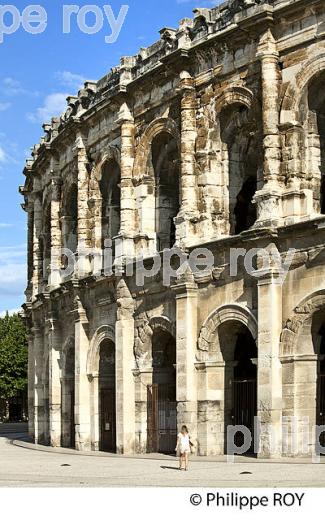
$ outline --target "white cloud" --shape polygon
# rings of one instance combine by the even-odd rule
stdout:
[[[10,223],[6,223],[0,222],[0,229],[3,229],[12,227],[12,224]]]
[[[5,310],[0,312],[0,318],[4,318],[8,312],[10,317],[11,316],[15,314],[17,314],[23,310],[21,308],[17,308],[15,309]]]
[[[195,7],[215,7],[221,3],[221,1],[213,0],[176,0],[176,3],[179,4],[189,3],[193,3]]]
[[[61,115],[61,114],[65,109],[67,105],[66,100],[68,94],[64,93],[54,93],[47,96],[44,101],[43,106],[37,108],[35,112],[27,114],[27,119],[34,123],[44,123],[50,121],[52,117]]]
[[[18,154],[17,147],[16,143],[10,141],[5,139],[1,139],[2,136],[0,134],[0,169],[2,169],[4,164],[8,163],[15,164],[19,164],[19,161],[17,160]]]
[[[21,299],[22,302],[24,297],[23,295],[26,285],[27,272],[26,261],[26,245],[24,244],[10,247],[0,246],[0,301],[3,309],[5,302],[13,297]]]
[[[63,85],[68,87],[74,90],[78,90],[83,87],[84,83],[87,80],[84,76],[70,72],[71,71],[58,71],[55,75],[56,79]]]
[[[6,77],[0,81],[0,92],[6,96],[11,97],[19,96],[21,95],[34,96],[38,97],[39,93],[38,91],[34,91],[28,90],[22,86],[20,82],[11,77]]]
[[[21,245],[13,246],[0,246],[0,264],[13,262],[18,259],[26,257],[26,244],[19,244]]]
[[[6,162],[7,156],[6,158],[6,154],[2,146],[0,144],[0,163],[2,163]]]
[[[0,113],[1,111],[5,111],[7,110],[11,107],[11,103],[7,102],[6,103],[0,102]]]
[[[28,92],[21,86],[20,82],[10,77],[7,77],[2,80],[2,84],[1,89],[6,95],[11,96],[16,96],[21,94],[25,94]]]

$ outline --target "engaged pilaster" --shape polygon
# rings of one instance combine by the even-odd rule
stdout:
[[[88,330],[89,324],[86,311],[79,296],[77,294],[74,301],[75,307],[74,312],[75,322],[75,446],[78,451],[91,451],[91,432],[90,409],[90,385],[87,374],[87,359],[89,347]]]
[[[33,347],[34,370],[33,369],[34,377],[34,440],[36,444],[41,444],[45,442],[45,412],[44,389],[44,338],[43,329],[37,324],[35,324],[32,330],[33,336]]]
[[[178,428],[186,424],[190,431],[192,439],[196,442],[197,436],[197,375],[195,365],[198,333],[197,328],[197,310],[198,306],[197,295],[197,285],[195,284],[193,275],[191,271],[187,271],[172,288],[176,295],[176,315],[177,331],[176,338],[177,360],[177,418]]]
[[[53,313],[49,313],[47,320],[47,331],[49,339],[49,421],[50,443],[52,447],[57,447],[61,445],[61,391],[60,368],[61,339],[61,335],[58,322]]]
[[[283,273],[281,265],[281,258],[276,246],[273,244],[265,250],[269,253],[269,266],[260,268],[258,283],[258,415],[261,427],[260,436],[260,450],[259,457],[264,458],[272,458],[281,456],[282,451],[282,367],[279,356],[280,342],[282,327],[282,297]]]
[[[117,302],[116,341],[116,392],[117,452],[121,454],[133,454],[135,451],[135,384],[133,372],[135,367],[134,358],[134,301],[125,281],[122,277],[117,284]]]

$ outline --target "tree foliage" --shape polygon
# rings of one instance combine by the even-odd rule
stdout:
[[[26,389],[27,383],[27,362],[28,358],[27,343],[27,333],[26,328],[20,316],[16,315],[10,316],[7,314],[4,318],[0,318],[0,398],[7,400],[8,399],[15,396],[18,392]]]

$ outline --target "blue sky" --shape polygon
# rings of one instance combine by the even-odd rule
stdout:
[[[149,45],[159,38],[159,29],[167,26],[176,27],[180,19],[192,16],[192,9],[196,7],[209,7],[217,5],[219,1],[189,0],[100,0],[96,1],[84,0],[65,1],[57,0],[41,0],[29,2],[25,0],[12,0],[7,3],[16,6],[21,13],[29,4],[39,4],[45,8],[48,18],[46,30],[40,35],[27,34],[22,27],[13,34],[6,36],[0,46],[0,185],[1,193],[0,216],[0,315],[5,311],[18,309],[23,302],[26,282],[26,217],[20,206],[22,202],[17,187],[25,182],[22,173],[26,157],[30,155],[30,149],[39,139],[42,134],[41,124],[61,111],[62,105],[67,94],[75,94],[84,79],[98,79],[106,74],[111,67],[118,64],[120,56],[136,54],[140,47]],[[62,34],[62,6],[68,4],[83,5],[95,4],[100,7],[110,4],[116,17],[122,4],[129,4],[129,10],[116,44],[105,44],[105,37],[111,33],[106,18],[102,31],[92,35],[83,34],[72,17],[71,34]],[[6,18],[7,25],[12,21]]]

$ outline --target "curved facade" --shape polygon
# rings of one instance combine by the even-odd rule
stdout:
[[[227,452],[227,426],[244,424],[259,443],[259,456],[304,455],[317,451],[316,426],[325,423],[325,234],[325,7],[320,0],[231,0],[213,9],[196,9],[194,19],[183,19],[177,29],[162,28],[159,41],[131,57],[123,57],[119,66],[97,82],[87,82],[78,95],[69,97],[66,112],[43,126],[45,133],[23,170],[27,180],[21,190],[28,215],[28,284],[24,312],[29,326],[29,406],[30,432],[36,442],[85,450],[107,450],[125,454],[174,450],[176,429],[187,423],[200,455],[217,455]],[[196,254],[199,247],[209,252],[210,266],[203,270],[187,267],[176,272],[177,253]],[[172,277],[167,282],[162,268],[152,269],[167,250],[174,248]],[[101,252],[108,251],[113,267],[108,269]],[[254,417],[259,417],[260,431],[252,431]],[[310,437],[306,448],[301,448],[306,430]],[[74,257],[79,269],[68,270]],[[297,443],[287,434],[295,430]]]

